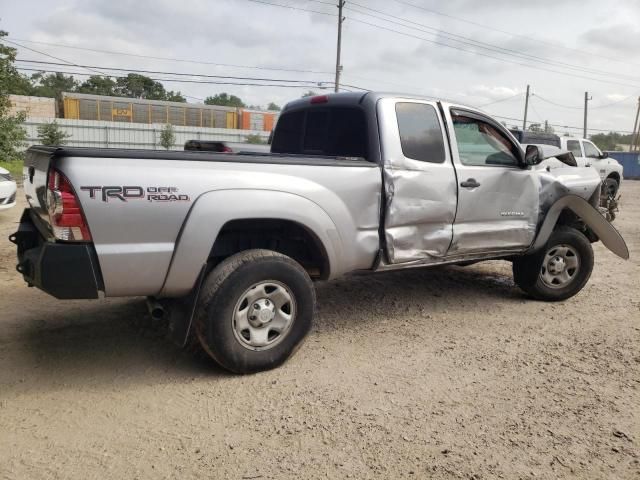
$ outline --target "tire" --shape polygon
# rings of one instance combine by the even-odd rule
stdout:
[[[544,248],[536,254],[520,257],[513,261],[514,282],[525,292],[533,298],[546,301],[559,301],[567,299],[578,293],[585,285],[589,279],[594,266],[594,257],[591,245],[585,235],[575,229],[567,227],[559,227],[553,232]]]
[[[601,195],[604,197],[607,197],[611,199],[615,199],[619,188],[619,182],[614,178],[608,176],[603,183],[602,187],[602,191]]]
[[[208,274],[203,285],[194,323],[196,337],[205,351],[222,367],[235,373],[244,374],[267,370],[280,366],[295,352],[312,327],[316,301],[314,285],[306,271],[291,258],[270,250],[248,250],[227,258]]]

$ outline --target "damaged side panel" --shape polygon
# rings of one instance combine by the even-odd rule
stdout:
[[[427,263],[444,259],[451,242],[457,201],[456,178],[442,126],[442,122],[436,103],[398,98],[384,98],[378,104],[378,118],[385,124],[380,126],[384,164],[383,168],[386,202],[384,217],[384,232],[388,262],[394,264],[423,260]],[[401,135],[396,113],[396,105],[409,106],[404,113],[416,116],[412,119],[415,124],[424,126],[429,120],[421,121],[420,115],[430,116],[430,130],[415,131],[416,137],[403,132],[404,141],[408,143],[420,135],[427,135],[438,148],[434,148],[423,160],[417,160],[408,156],[417,156],[415,146],[405,144],[405,152],[401,140]]]

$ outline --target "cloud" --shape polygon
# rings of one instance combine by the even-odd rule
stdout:
[[[581,35],[581,39],[591,45],[610,52],[622,57],[628,55],[637,56],[640,43],[640,28],[632,24],[617,24],[603,27],[599,27],[593,28]]]

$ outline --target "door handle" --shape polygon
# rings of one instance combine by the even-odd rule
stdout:
[[[470,178],[460,183],[460,186],[466,188],[475,188],[480,186],[480,182],[479,184],[474,178]]]

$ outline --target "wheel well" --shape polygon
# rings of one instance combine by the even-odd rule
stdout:
[[[572,228],[581,232],[593,243],[598,241],[597,235],[585,224],[583,220],[570,209],[568,208],[564,208],[561,213],[556,223],[555,230],[560,226],[566,226]]]
[[[272,250],[291,257],[303,266],[311,277],[317,279],[325,279],[329,277],[329,262],[325,248],[315,234],[303,226],[293,221],[277,219],[241,219],[227,222],[220,231],[210,253],[208,261],[211,266],[215,266],[226,258],[242,251],[258,248]]]
[[[611,178],[617,181],[619,185],[620,181],[620,175],[616,172],[611,172],[613,173],[609,174],[607,178]]]

